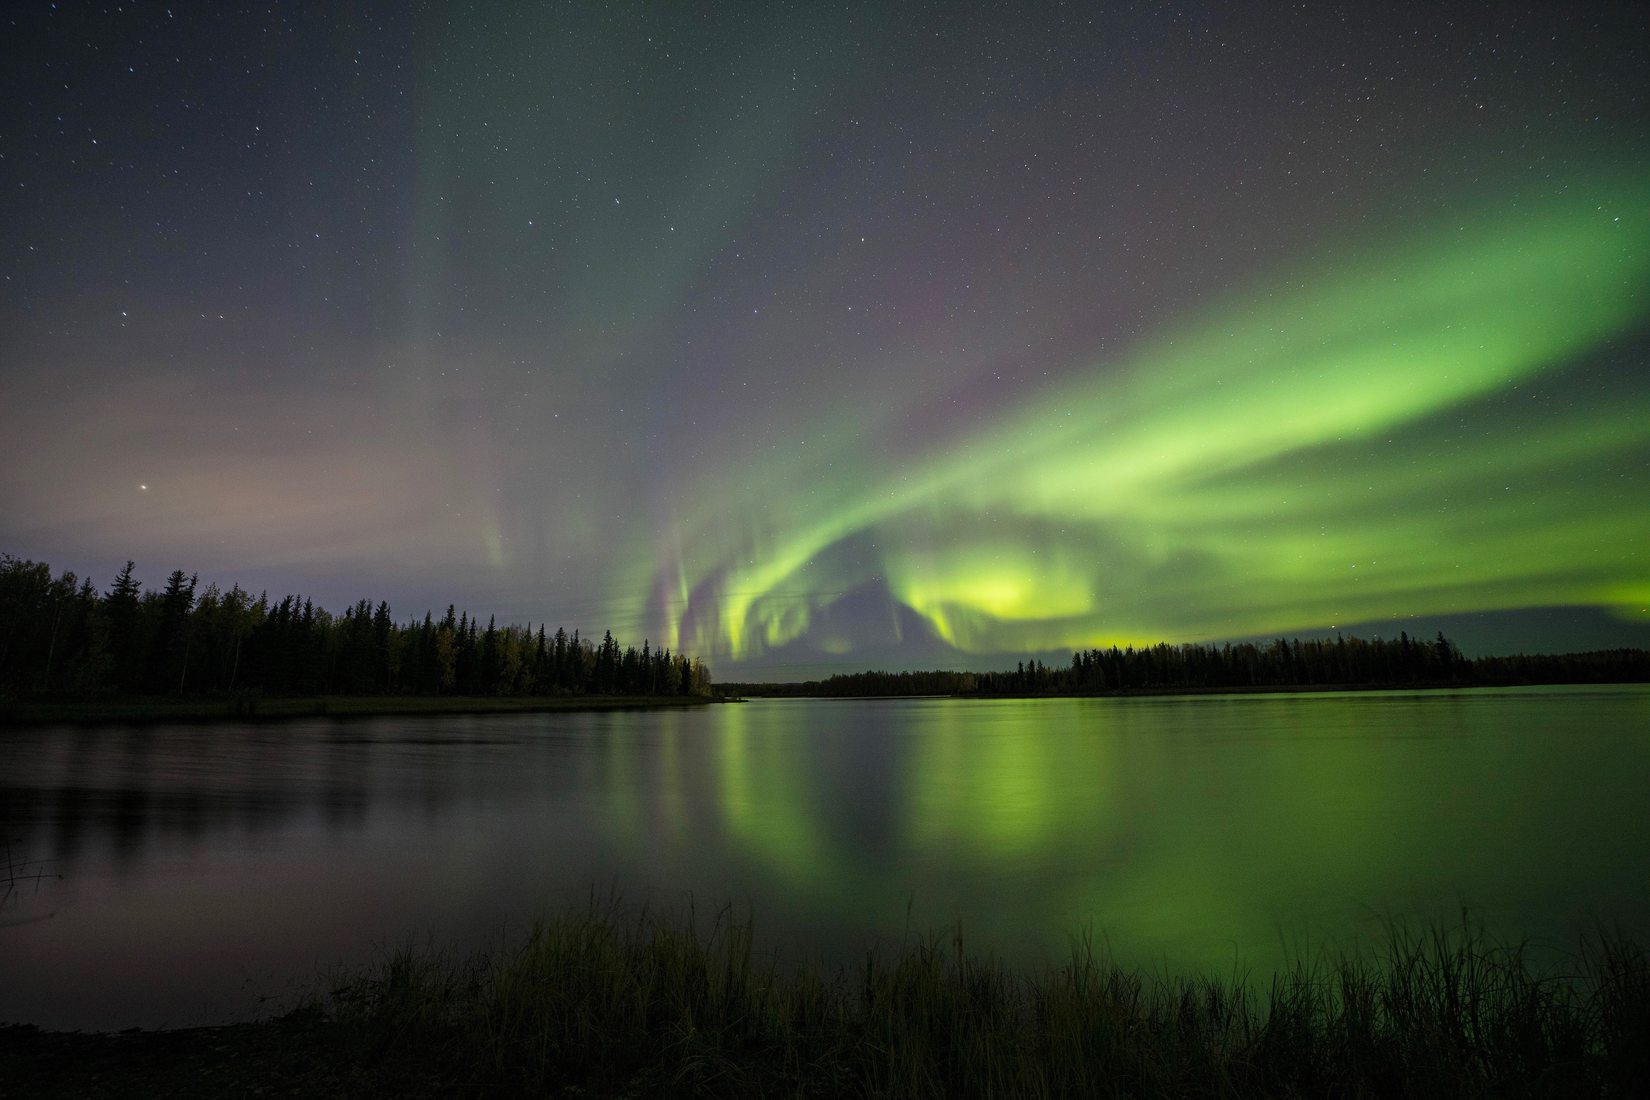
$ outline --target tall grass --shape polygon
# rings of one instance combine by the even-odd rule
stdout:
[[[930,937],[890,952],[871,951],[857,967],[828,971],[816,964],[784,965],[754,950],[750,925],[722,911],[705,928],[691,912],[678,919],[595,906],[543,920],[517,949],[459,960],[407,948],[372,971],[338,984],[325,1006],[361,1059],[427,1066],[448,1083],[537,1092],[572,1089],[603,1095],[983,1097],[990,1096],[1643,1096],[1650,1083],[1650,965],[1643,950],[1618,935],[1587,938],[1567,974],[1538,970],[1519,947],[1499,944],[1469,922],[1420,934],[1389,928],[1383,948],[1361,955],[1318,955],[1254,989],[1243,979],[1148,977],[1115,965],[1086,936],[1075,939],[1066,966],[1032,975],[1014,971],[966,949],[959,935]]]

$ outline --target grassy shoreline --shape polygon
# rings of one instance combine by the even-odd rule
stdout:
[[[405,715],[461,715],[654,709],[689,707],[724,702],[717,697],[691,696],[320,696],[186,699],[148,697],[95,701],[16,703],[0,709],[0,727],[52,725],[135,724],[240,721],[273,722],[312,717],[360,718]]]
[[[750,926],[722,914],[709,923],[594,907],[545,919],[519,946],[462,958],[402,949],[368,970],[338,976],[307,1006],[275,1021],[218,1028],[89,1037],[0,1028],[0,1058],[35,1069],[36,1079],[13,1082],[34,1095],[80,1095],[100,1079],[199,1096],[230,1086],[300,1094],[431,1094],[467,1088],[514,1094],[787,1096],[1632,1096],[1650,1085],[1650,962],[1642,948],[1619,936],[1585,939],[1564,973],[1543,971],[1470,924],[1416,934],[1393,928],[1385,943],[1360,956],[1323,954],[1261,985],[1242,978],[1154,977],[1120,968],[1080,937],[1064,967],[1021,973],[964,948],[960,935],[930,936],[833,972],[811,963],[783,965],[754,951]]]

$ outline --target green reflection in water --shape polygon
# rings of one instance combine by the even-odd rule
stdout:
[[[1015,712],[985,702],[987,720],[982,724],[963,712],[952,709],[924,735],[907,776],[908,833],[913,844],[925,848],[959,845],[974,859],[1014,861],[1078,837],[1102,840],[1116,830],[1113,747],[1096,711],[1093,735],[1074,740],[1042,737]],[[1067,797],[1074,776],[1083,794],[1079,798]]]
[[[661,800],[665,818],[669,825],[673,838],[680,839],[686,837],[688,830],[688,799],[684,790],[685,778],[683,774],[680,721],[680,715],[669,714],[662,723],[659,766]]]
[[[614,738],[611,752],[655,755],[608,771],[611,781],[643,784],[640,797],[626,797],[625,843],[678,839],[695,875],[713,870],[774,927],[853,940],[863,934],[898,936],[908,903],[912,930],[940,929],[960,919],[974,940],[1024,960],[1059,955],[1066,935],[1087,923],[1141,964],[1224,970],[1237,959],[1263,970],[1296,946],[1377,931],[1385,914],[1448,921],[1464,902],[1519,937],[1552,932],[1560,916],[1613,915],[1624,892],[1621,849],[1648,839],[1630,774],[1641,773],[1650,745],[1619,732],[1623,723],[1650,717],[1650,694],[1628,692],[1601,705],[1563,691],[1527,699],[1515,693],[973,702],[732,704],[695,716],[694,738]]]
[[[637,778],[642,742],[636,730],[628,725],[614,722],[611,715],[600,715],[596,724],[597,735],[604,747],[603,760],[605,791],[610,802],[610,818],[625,840],[633,844],[641,843],[648,833],[641,788]]]
[[[803,769],[805,757],[787,747],[771,730],[753,732],[747,705],[725,705],[715,742],[721,783],[719,802],[727,835],[742,845],[748,853],[795,888],[811,889],[821,882],[841,882],[853,875],[851,859],[831,843],[822,826],[827,817],[814,802],[815,785]]]

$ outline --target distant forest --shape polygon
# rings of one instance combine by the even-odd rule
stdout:
[[[1039,660],[1019,663],[1015,670],[983,673],[940,670],[896,673],[873,671],[833,676],[825,680],[783,684],[723,683],[716,690],[727,695],[794,696],[899,696],[924,695],[1009,696],[1302,688],[1444,686],[1635,682],[1650,682],[1650,650],[1622,649],[1555,655],[1467,658],[1441,633],[1432,641],[1416,640],[1402,632],[1396,640],[1339,636],[1333,640],[1275,640],[1267,644],[1186,645],[1093,649],[1074,653],[1070,665],[1048,665]]]
[[[236,585],[224,592],[212,583],[201,589],[195,576],[174,570],[160,591],[143,590],[129,561],[105,594],[68,571],[54,578],[48,565],[0,554],[0,695],[16,699],[154,695],[186,696],[252,694],[283,696],[352,695],[708,695],[710,674],[700,661],[649,646],[623,646],[607,631],[598,643],[562,629],[485,625],[449,606],[443,616],[396,623],[387,603],[362,600],[337,616],[299,596],[253,597]]]

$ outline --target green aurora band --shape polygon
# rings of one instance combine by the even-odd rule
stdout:
[[[1650,423],[1640,395],[1590,394],[1564,373],[1645,326],[1650,275],[1650,211],[1645,173],[1597,173],[1542,200],[1481,199],[1389,243],[1334,251],[1140,340],[1126,355],[1071,374],[973,431],[868,471],[865,456],[901,451],[896,425],[923,421],[924,408],[894,409],[885,423],[850,417],[803,459],[753,458],[746,477],[701,495],[647,578],[623,575],[618,593],[650,585],[669,645],[727,660],[746,662],[805,636],[824,653],[850,653],[857,640],[819,625],[820,612],[845,593],[878,583],[957,651],[984,653],[1239,637],[1417,615],[1567,605],[1603,606],[1641,617],[1650,601],[1650,526],[1644,456]]]

